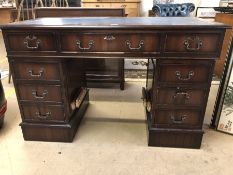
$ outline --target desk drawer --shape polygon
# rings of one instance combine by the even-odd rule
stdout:
[[[138,17],[141,15],[139,14],[140,12],[138,9],[134,8],[128,8],[126,9],[125,10],[125,14],[127,14],[127,17]]]
[[[158,110],[155,115],[155,119],[154,124],[155,124],[159,127],[172,127],[176,128],[183,127],[189,127],[198,126],[201,124],[200,119],[201,119],[201,115],[199,111],[195,110]]]
[[[212,72],[211,63],[210,61],[210,65],[200,64],[195,64],[195,62],[194,61],[192,65],[188,64],[178,64],[174,63],[168,64],[160,64],[158,72],[158,78],[159,82],[176,83],[206,83],[209,81],[209,77],[212,76]]]
[[[221,48],[219,44],[219,41],[221,37],[220,33],[219,35],[215,33],[197,33],[191,34],[171,33],[173,34],[168,34],[166,35],[164,52],[167,53],[177,53],[181,54],[204,55],[208,54],[213,55],[218,54]]]
[[[102,7],[106,8],[110,8],[111,7],[111,3],[103,3],[99,2],[101,3],[95,2],[93,3],[82,3],[82,7],[89,7],[87,8],[97,7],[104,8]]]
[[[26,84],[20,84],[18,85],[19,99],[22,101],[29,101],[48,102],[53,102],[62,103],[62,93],[61,86],[59,85],[44,85]]]
[[[31,31],[26,31],[22,33],[10,33],[6,34],[8,35],[7,42],[8,40],[8,49],[11,51],[17,51],[21,52],[24,51],[35,52],[52,51],[56,52],[56,38],[54,33],[47,32],[33,33],[29,32]]]
[[[160,105],[178,105],[185,106],[183,105],[192,106],[196,106],[201,107],[204,102],[205,102],[207,94],[206,95],[206,90],[202,89],[195,89],[178,87],[176,88],[159,88],[157,91],[157,104]]]
[[[137,3],[111,3],[111,7],[114,8],[127,8],[125,9],[130,8],[135,8],[136,11],[137,9],[136,10],[137,6]]]
[[[52,122],[64,122],[65,120],[65,115],[63,106],[59,105],[50,105],[45,104],[41,105],[22,105],[23,117],[23,121],[32,121],[39,122],[37,121],[43,122],[43,121],[47,122],[51,121]]]
[[[92,33],[88,34],[70,33],[65,33],[61,35],[61,50],[64,52],[159,52],[160,48],[160,38],[159,34],[154,33],[152,34],[132,34],[126,33],[122,34],[110,33],[109,34],[103,33]]]
[[[43,80],[56,81],[60,81],[61,76],[60,72],[59,63],[42,63],[24,62],[13,62],[12,64],[15,78],[19,80]]]

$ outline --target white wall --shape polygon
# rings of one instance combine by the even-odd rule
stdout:
[[[200,1],[203,1],[201,0],[174,0],[174,3],[192,3],[196,6],[194,7],[200,6]],[[211,1],[213,0],[208,0]]]
[[[151,10],[153,6],[153,0],[141,0],[141,16],[148,16],[148,10]]]
[[[218,7],[220,2],[220,0],[201,0],[200,2],[200,6],[205,7]]]

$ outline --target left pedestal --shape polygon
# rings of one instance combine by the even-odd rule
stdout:
[[[22,122],[20,125],[22,129],[24,139],[26,140],[33,141],[40,141],[61,142],[72,142],[74,137],[83,117],[88,106],[89,101],[89,97],[88,93],[87,93],[80,107],[73,115],[70,121],[66,124],[50,124],[32,123]]]
[[[85,87],[85,74],[83,68],[83,60],[81,59],[68,58],[64,61],[57,58],[42,58],[32,57],[28,58],[18,57],[8,57],[10,64],[18,102],[22,119],[22,123],[20,124],[23,134],[25,140],[35,141],[66,142],[72,142],[79,125],[84,115],[88,105],[89,99],[88,91]]]

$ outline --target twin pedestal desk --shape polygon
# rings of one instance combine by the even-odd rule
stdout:
[[[25,140],[72,142],[74,136],[88,106],[89,96],[86,88],[84,59],[101,58],[117,59],[128,58],[148,58],[148,66],[146,87],[141,90],[147,118],[148,132],[148,146],[155,146],[193,148],[200,148],[203,134],[202,125],[212,78],[213,69],[215,64],[215,59],[219,57],[225,32],[228,26],[218,23],[212,23],[189,17],[184,18],[180,17],[162,18],[158,17],[150,18],[139,17],[131,18],[100,18],[87,18],[44,18],[9,24],[1,27],[3,34],[9,62],[12,73],[22,119],[21,127]]]

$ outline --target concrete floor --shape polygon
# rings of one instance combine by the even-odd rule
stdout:
[[[210,121],[217,89],[219,85],[212,84],[205,120],[205,132],[201,149],[198,150],[190,149],[147,147],[146,127],[143,107],[140,99],[141,87],[145,85],[143,81],[126,82],[126,91],[121,91],[117,89],[92,89],[90,92],[90,104],[79,129],[74,139],[73,143],[59,143],[24,141],[19,124],[21,122],[19,110],[15,95],[13,84],[8,84],[5,77],[3,84],[8,102],[8,109],[6,113],[4,125],[0,132],[0,175],[46,175],[50,174],[63,175],[129,175],[164,175],[168,174],[175,175],[228,175],[232,174],[233,170],[232,164],[233,160],[233,137],[207,128]],[[0,68],[7,69],[7,63],[4,50],[2,48],[0,56]],[[4,47],[0,41],[1,47]]]

